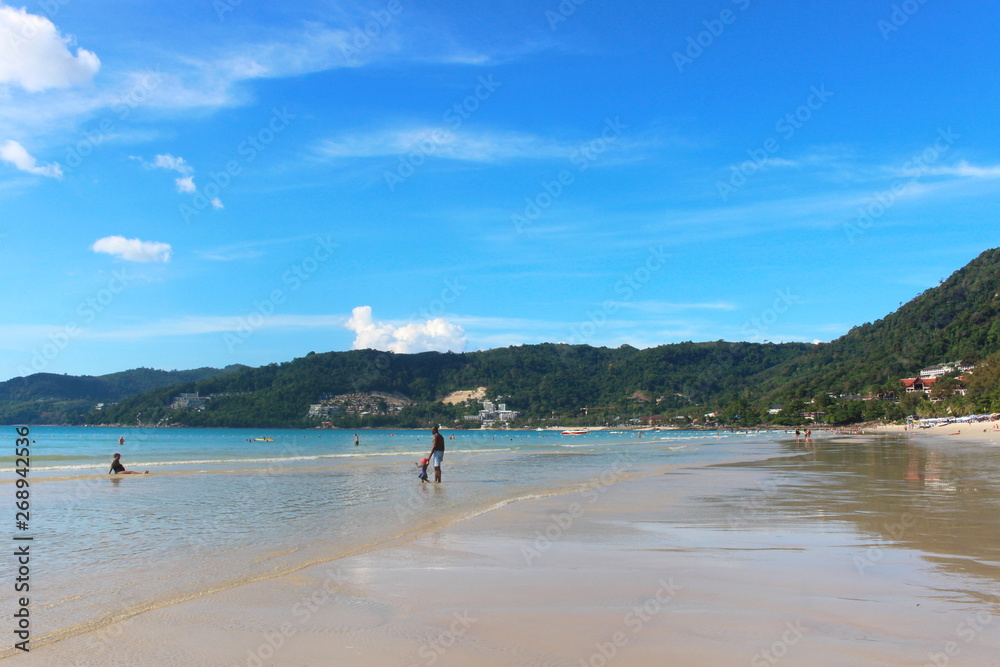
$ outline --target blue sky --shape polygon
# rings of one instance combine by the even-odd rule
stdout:
[[[710,2],[293,2],[281,4],[234,0],[165,3],[48,1],[0,6],[0,272],[6,286],[0,332],[0,380],[40,371],[96,375],[141,366],[169,369],[282,362],[307,353],[367,347],[405,352],[480,349],[548,341],[645,347],[688,340],[829,341],[859,324],[882,317],[999,242],[1000,135],[995,27],[1000,9],[985,3],[714,0]]]

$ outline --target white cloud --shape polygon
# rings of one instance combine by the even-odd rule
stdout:
[[[996,178],[1000,177],[1000,166],[981,167],[969,164],[968,162],[963,160],[956,165],[950,166],[935,167],[927,169],[927,173],[932,175],[955,176],[969,178]]]
[[[172,251],[170,244],[160,242],[142,241],[138,239],[127,239],[118,235],[101,238],[92,245],[93,252],[104,253],[119,257],[125,260],[144,263],[157,262],[165,263],[169,261]]]
[[[376,323],[372,318],[372,310],[370,306],[360,306],[352,309],[352,316],[344,326],[357,334],[352,349],[373,349],[403,353],[413,353],[431,351],[464,351],[467,341],[464,329],[441,318],[435,318],[423,323],[410,323],[400,327],[380,322]]]
[[[194,168],[181,157],[168,154],[157,154],[152,163],[144,161],[141,157],[133,156],[131,158],[138,161],[148,169],[162,169],[176,172],[181,175],[174,180],[178,192],[182,193],[193,194],[197,193],[197,187],[194,181]],[[210,204],[216,210],[224,208],[221,198],[217,196],[210,199]]]
[[[9,140],[0,147],[0,159],[12,164],[18,169],[27,173],[59,179],[64,177],[59,163],[55,163],[38,166],[36,161],[18,141]]]
[[[159,168],[176,172],[182,175],[174,180],[178,192],[187,193],[196,193],[196,187],[193,179],[194,169],[181,157],[174,156],[170,154],[157,154],[152,163],[142,163],[149,168]]]
[[[169,154],[157,154],[151,166],[176,171],[184,175],[192,174],[194,170],[183,158],[174,156]]]
[[[32,93],[54,88],[66,88],[88,84],[101,67],[100,59],[92,52],[82,48],[77,48],[75,57],[69,49],[73,42],[72,38],[61,34],[50,20],[42,16],[27,13],[25,8],[18,9],[0,4],[0,83],[15,85]]]
[[[187,176],[175,179],[175,182],[178,192],[189,193],[196,193],[196,187],[193,180],[193,176]]]

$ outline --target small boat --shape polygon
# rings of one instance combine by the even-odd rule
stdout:
[[[561,435],[583,435],[588,433],[590,431],[584,430],[566,430],[561,433]]]

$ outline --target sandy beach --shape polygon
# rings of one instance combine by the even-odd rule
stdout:
[[[923,429],[913,429],[898,425],[885,425],[872,430],[876,432],[911,434],[923,436],[940,436],[957,437],[964,441],[985,442],[995,444],[1000,443],[1000,422],[977,422],[975,423],[953,423],[933,426]]]
[[[520,501],[456,524],[402,538],[393,545],[283,573],[139,613],[123,606],[121,621],[72,631],[59,641],[45,643],[14,661],[43,665],[591,665],[899,665],[1000,665],[1000,556],[998,454],[979,432],[946,440],[927,433],[821,437],[771,461],[674,468],[632,477],[610,471],[600,484],[566,494]]]

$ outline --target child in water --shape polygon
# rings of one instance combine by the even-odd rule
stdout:
[[[429,463],[429,459],[425,457],[419,461],[414,464],[422,468],[418,476],[422,483],[428,482],[428,475],[427,470]]]

